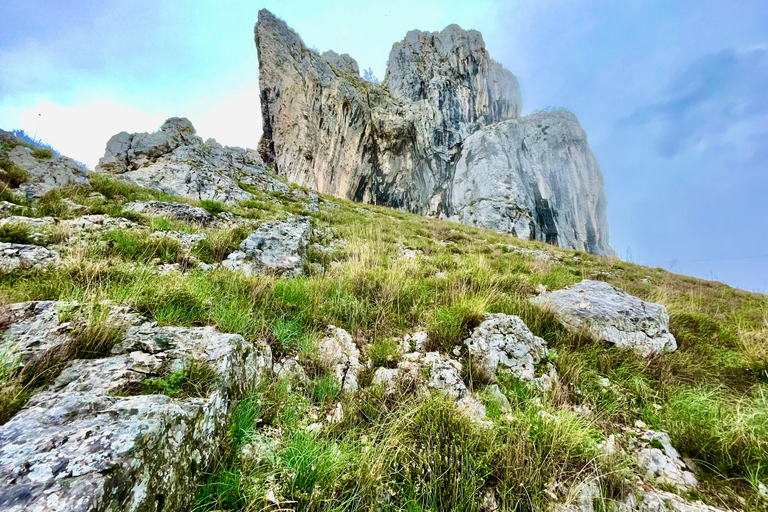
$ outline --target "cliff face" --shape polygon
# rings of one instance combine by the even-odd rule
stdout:
[[[495,124],[481,129],[464,140],[451,185],[448,206],[449,220],[510,233],[521,238],[532,239],[597,254],[612,255],[613,251],[608,244],[606,202],[602,176],[598,163],[588,146],[586,134],[573,114],[564,110],[536,112],[528,116]]]
[[[361,79],[354,58],[328,51],[320,55],[304,46],[299,36],[268,11],[262,9],[254,32],[259,61],[263,135],[259,148],[263,160],[293,182],[337,197],[392,206],[421,214],[442,217],[601,254],[609,253],[602,175],[577,120],[571,113],[539,113],[520,119],[522,101],[517,78],[488,56],[481,33],[451,25],[440,32],[411,31],[391,49],[385,81],[381,86]]]

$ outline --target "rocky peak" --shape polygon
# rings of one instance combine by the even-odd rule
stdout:
[[[438,109],[445,102],[461,105],[461,98],[469,98],[462,116],[465,122],[473,123],[482,120],[482,124],[488,124],[520,116],[522,100],[518,81],[512,73],[490,58],[481,33],[475,30],[465,31],[455,23],[438,32],[409,31],[402,41],[394,44],[390,54],[385,82],[394,97],[414,102],[425,99]]]
[[[520,118],[522,103],[518,81],[512,73],[490,58],[481,34],[452,24],[439,32],[411,31],[392,48],[384,84],[378,85],[360,79],[354,58],[329,51],[321,55],[306,48],[298,34],[269,12],[262,9],[254,32],[259,61],[263,134],[258,148],[264,161],[291,182],[342,198],[390,206],[416,213],[440,217],[599,254],[610,254],[603,177],[575,116],[567,111],[543,112]]]

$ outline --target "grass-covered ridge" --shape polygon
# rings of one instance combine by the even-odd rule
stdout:
[[[185,252],[172,240],[146,243],[148,232],[179,231],[209,235],[190,252],[205,263],[220,262],[250,231],[239,227],[218,230],[122,212],[122,203],[169,197],[94,175],[90,186],[62,190],[22,209],[27,216],[74,218],[65,198],[87,206],[89,212],[128,217],[137,226],[66,244],[60,270],[17,272],[0,276],[0,300],[4,303],[49,299],[95,303],[106,300],[129,306],[163,325],[207,325],[271,345],[275,358],[297,357],[307,371],[307,382],[273,381],[240,403],[219,462],[199,491],[198,510],[260,510],[271,507],[309,510],[480,510],[484,491],[495,488],[501,510],[542,510],[555,498],[566,499],[567,489],[554,484],[598,478],[608,500],[627,492],[632,460],[604,457],[598,445],[622,426],[641,421],[650,427],[668,432],[679,451],[699,465],[701,485],[694,497],[720,505],[761,511],[757,487],[768,478],[768,297],[656,269],[524,241],[506,235],[378,207],[323,197],[318,215],[306,212],[302,202],[289,195],[257,193],[257,199],[234,206],[203,204],[211,212],[225,211],[258,222],[308,213],[315,217],[316,239],[328,238],[330,250],[310,250],[305,277],[290,279],[267,276],[246,277],[222,268],[207,272],[185,265]],[[512,408],[507,414],[488,404],[492,426],[477,425],[456,414],[452,404],[438,396],[424,397],[406,385],[393,397],[370,383],[371,373],[360,377],[362,388],[354,396],[342,395],[317,360],[317,344],[330,324],[350,331],[365,359],[377,366],[394,367],[399,357],[395,340],[420,329],[429,333],[430,349],[449,352],[460,345],[486,312],[515,314],[548,343],[560,380],[550,393],[537,392],[510,378],[499,383]],[[664,304],[670,311],[672,331],[680,347],[677,352],[649,359],[567,332],[552,316],[527,303],[539,283],[556,290],[585,278],[605,280],[640,298]],[[512,251],[507,245],[548,250],[560,258],[549,262]],[[22,385],[20,394],[32,391],[9,370],[0,368],[3,387]],[[178,389],[187,377],[180,375],[155,383],[158,389]],[[159,273],[157,264],[179,263],[185,273]],[[14,225],[1,235],[19,239],[32,234]],[[467,385],[483,397],[485,385],[466,374]],[[344,414],[341,422],[322,421],[340,407]],[[258,457],[241,457],[245,446],[262,451]],[[69,238],[52,232],[43,233],[59,243]],[[93,191],[104,195],[105,201],[93,199]]]

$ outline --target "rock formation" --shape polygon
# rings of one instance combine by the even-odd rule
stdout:
[[[253,198],[252,194],[241,188],[241,184],[262,190],[288,192],[288,187],[273,176],[264,166],[258,154],[253,150],[223,146],[212,139],[204,141],[195,135],[196,131],[190,121],[184,118],[170,118],[155,133],[134,133],[120,132],[108,141],[105,153],[96,167],[96,172],[114,174],[132,183],[186,199],[213,200],[230,203]]]
[[[611,343],[621,348],[632,348],[644,356],[677,350],[676,338],[669,332],[669,314],[663,305],[644,301],[602,281],[584,280],[572,287],[543,294],[531,299],[532,303],[542,305],[550,309],[567,328],[577,332],[584,330],[596,339]]]
[[[118,310],[111,312],[113,323],[130,325],[106,358],[70,361],[49,387],[35,394],[23,409],[0,428],[0,509],[9,511],[188,510],[199,479],[217,456],[232,408],[231,403],[257,386],[272,363],[269,346],[252,346],[239,335],[219,333],[210,327],[157,327],[144,318]],[[71,340],[73,324],[59,320],[59,311],[78,307],[74,304],[49,301],[8,305],[13,323],[0,338],[0,355],[20,359],[23,365],[48,356]],[[210,369],[210,389],[197,396],[175,398],[142,390],[150,376],[188,370],[193,364]]]
[[[391,49],[385,81],[381,86],[360,79],[357,64],[351,57],[330,52],[320,55],[306,48],[298,35],[268,11],[262,9],[254,32],[259,61],[263,135],[258,148],[265,162],[293,182],[337,197],[397,207],[416,213],[435,216],[599,254],[610,254],[602,174],[575,115],[565,111],[539,112],[520,118],[522,102],[517,78],[488,56],[481,33],[451,25],[439,32],[412,31]]]

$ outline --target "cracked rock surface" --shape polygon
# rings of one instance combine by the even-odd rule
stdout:
[[[0,428],[0,509],[9,511],[184,510],[191,504],[198,480],[217,453],[225,431],[232,399],[245,393],[258,383],[264,370],[271,366],[271,354],[267,346],[253,347],[240,336],[220,333],[209,327],[190,328],[158,327],[135,315],[123,317],[129,325],[108,358],[70,361],[50,386],[34,395],[23,409]],[[56,312],[72,304],[47,302],[14,305],[9,315],[20,321],[5,331],[2,340],[3,350],[26,350],[26,359],[37,357],[69,338],[71,326],[59,321]],[[200,397],[174,398],[159,394],[129,396],[127,390],[134,389],[149,377],[188,367],[193,362],[211,368],[215,377],[209,392]],[[40,339],[41,343],[29,343],[29,337]]]
[[[313,234],[313,222],[311,217],[301,216],[282,221],[275,221],[265,223],[247,237],[239,246],[239,250],[232,253],[222,263],[225,267],[251,275],[267,271],[272,271],[288,277],[295,277],[303,274],[307,255],[307,247]]]

